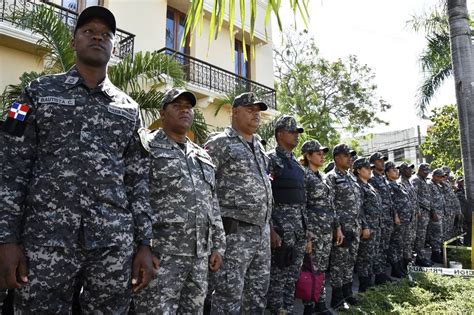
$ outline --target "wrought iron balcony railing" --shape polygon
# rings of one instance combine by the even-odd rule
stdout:
[[[46,5],[51,7],[59,18],[73,31],[78,16],[77,12],[71,10],[48,1],[34,0],[0,0],[0,22],[8,22],[19,28],[23,27],[19,23],[10,17],[15,15],[15,13],[22,13],[33,10],[37,5]],[[114,51],[114,55],[119,58],[123,58],[128,55],[133,54],[134,46],[134,41],[135,35],[117,28],[116,35],[116,42]]]
[[[177,61],[183,65],[185,74],[185,80],[192,84],[211,91],[224,94],[240,92],[251,91],[255,93],[267,103],[269,107],[276,110],[276,94],[274,89],[245,78],[201,60],[184,54],[168,48],[161,48],[158,52],[173,56]]]

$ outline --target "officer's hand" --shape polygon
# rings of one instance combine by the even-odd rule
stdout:
[[[154,255],[152,255],[153,272],[153,275],[157,275],[159,267],[160,267],[160,260]]]
[[[421,213],[418,211],[416,214],[416,216],[417,220],[421,220]]]
[[[27,268],[26,257],[22,249],[18,244],[12,243],[7,243],[5,244],[0,244],[0,289],[10,288],[11,289],[15,288],[17,289],[21,288],[24,284],[28,282],[27,273],[28,273]]]
[[[400,225],[400,219],[398,214],[395,214],[395,217],[394,221],[395,225]]]
[[[312,252],[312,241],[310,240],[308,241],[307,241],[305,250],[306,254],[311,254]]]
[[[271,248],[277,248],[281,246],[281,239],[279,235],[273,230],[275,229],[271,229]]]
[[[336,246],[340,246],[342,244],[344,239],[344,235],[343,235],[341,227],[338,227],[336,230]]]
[[[132,286],[133,292],[137,292],[146,287],[150,281],[152,277],[153,271],[153,264],[152,255],[151,251],[150,246],[140,245],[135,256],[133,260],[132,269]]]
[[[222,258],[221,254],[217,251],[213,251],[210,257],[209,262],[209,267],[212,272],[215,272],[219,270],[222,263]]]
[[[368,240],[370,237],[370,230],[367,228],[366,228],[362,229],[362,231],[361,236],[363,240]]]
[[[433,222],[437,222],[439,221],[439,217],[438,216],[434,211],[431,216]]]

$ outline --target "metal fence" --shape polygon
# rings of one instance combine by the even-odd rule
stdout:
[[[37,5],[48,5],[64,23],[73,31],[78,15],[78,13],[69,9],[48,1],[32,0],[0,0],[0,22],[8,22],[21,29],[20,23],[9,17],[16,15],[14,13],[21,13],[22,15],[27,11],[33,11]],[[114,57],[123,58],[128,55],[133,55],[134,49],[134,41],[135,35],[117,28],[116,35],[116,42],[114,52]]]
[[[201,60],[184,54],[168,48],[161,48],[158,52],[170,55],[178,62],[182,64],[184,68],[185,76],[186,81],[192,84],[215,92],[227,94],[247,91],[251,91],[257,94],[260,98],[266,102],[269,107],[276,110],[276,94],[274,89],[245,78]]]

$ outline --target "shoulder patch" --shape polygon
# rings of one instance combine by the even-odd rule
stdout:
[[[11,107],[8,113],[8,116],[6,120],[2,125],[2,130],[7,133],[11,134],[11,135],[20,137],[23,136],[26,126],[27,122],[25,120],[30,111],[30,106],[26,104],[21,104],[17,102],[14,102]]]

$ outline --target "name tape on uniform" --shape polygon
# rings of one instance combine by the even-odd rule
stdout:
[[[418,273],[431,273],[443,275],[457,276],[468,277],[474,277],[474,270],[470,269],[456,269],[436,267],[425,267],[413,266],[409,266],[408,269],[409,272]]]

